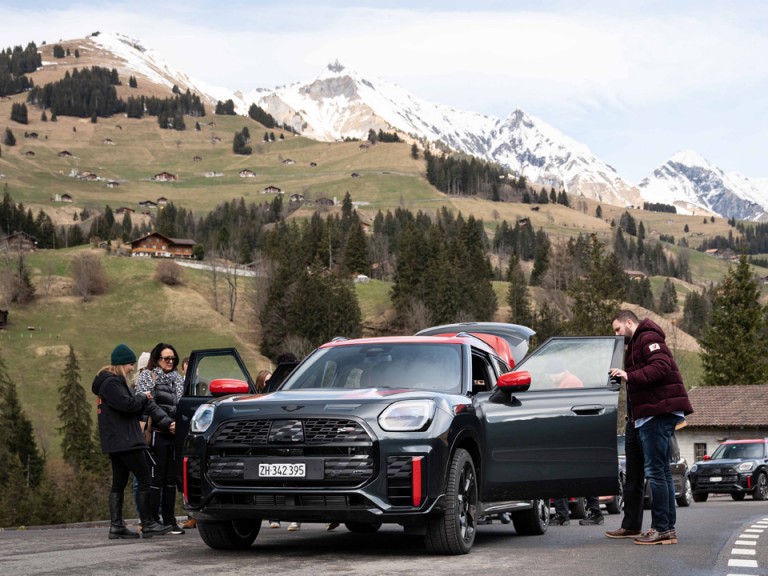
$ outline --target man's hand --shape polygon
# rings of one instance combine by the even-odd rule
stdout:
[[[626,371],[617,368],[613,368],[609,371],[609,375],[612,377],[617,377],[625,381],[627,380],[627,375]]]
[[[170,433],[175,434],[175,421],[170,424],[169,429]]]

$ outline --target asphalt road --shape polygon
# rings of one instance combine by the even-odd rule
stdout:
[[[166,536],[145,540],[108,541],[105,526],[0,531],[0,575],[176,574],[214,574],[231,575],[265,573],[284,575],[410,575],[416,573],[447,575],[508,574],[590,576],[601,574],[624,576],[649,576],[676,574],[681,576],[744,575],[768,575],[768,502],[734,502],[728,497],[710,497],[710,501],[678,509],[678,545],[637,547],[631,540],[610,540],[602,536],[605,530],[619,527],[621,516],[607,514],[605,526],[581,527],[576,520],[566,527],[550,527],[545,536],[517,537],[512,526],[498,523],[480,527],[474,548],[469,555],[448,557],[427,555],[419,537],[406,535],[398,526],[385,526],[375,535],[352,534],[342,526],[328,533],[321,524],[304,524],[300,532],[271,529],[265,523],[254,545],[247,551],[225,552],[208,549],[194,529],[181,536]],[[646,528],[651,518],[646,512]]]

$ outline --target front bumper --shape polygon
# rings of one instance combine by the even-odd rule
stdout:
[[[444,434],[377,435],[364,421],[353,418],[345,419],[298,418],[280,420],[283,435],[272,433],[278,424],[270,424],[272,432],[259,433],[260,426],[249,422],[246,433],[242,433],[243,423],[224,422],[212,433],[187,435],[183,452],[183,478],[184,508],[194,518],[211,521],[244,518],[266,518],[295,521],[352,522],[416,524],[430,513],[444,510],[444,476],[448,454]],[[307,475],[303,478],[261,478],[258,463],[290,463],[306,463]]]
[[[756,487],[753,481],[753,475],[751,472],[743,474],[737,473],[732,473],[719,476],[708,476],[690,475],[692,490],[695,492],[720,493],[752,493]]]

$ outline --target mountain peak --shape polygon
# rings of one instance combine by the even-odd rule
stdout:
[[[334,62],[327,65],[327,70],[336,74],[340,73],[344,71],[346,67],[340,62],[338,58]]]
[[[699,167],[712,169],[713,165],[705,158],[696,151],[689,149],[683,149],[674,154],[669,161],[691,167]]]

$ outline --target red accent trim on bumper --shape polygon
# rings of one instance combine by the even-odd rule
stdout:
[[[187,468],[188,462],[188,457],[183,457],[183,492],[184,502],[188,504],[188,483],[187,478],[188,472]]]
[[[416,457],[412,457],[412,503],[414,507],[419,507],[422,502],[422,465],[424,457],[422,456],[418,456]]]

